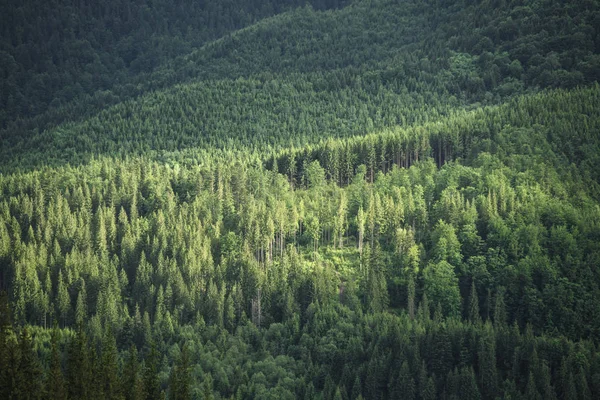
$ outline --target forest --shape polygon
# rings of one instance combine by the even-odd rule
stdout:
[[[463,0],[237,1],[141,0],[94,3],[29,1],[0,3],[0,399],[295,399],[350,400],[600,399],[600,1]]]

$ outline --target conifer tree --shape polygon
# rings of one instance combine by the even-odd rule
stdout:
[[[58,284],[57,297],[58,313],[61,319],[62,325],[64,328],[67,324],[67,320],[71,307],[70,297],[67,290],[67,286],[63,278],[62,270],[60,270],[58,276]]]
[[[529,400],[541,400],[542,398],[540,394],[537,389],[534,378],[533,373],[534,372],[530,372],[525,392],[525,397]]]
[[[497,393],[498,377],[496,365],[496,352],[495,337],[493,329],[490,323],[486,322],[483,333],[479,341],[479,347],[477,353],[481,391],[484,398],[494,398]]]
[[[591,393],[583,366],[581,366],[578,373],[576,378],[576,382],[578,398],[584,400],[591,400],[592,397]]]
[[[481,321],[479,306],[479,301],[477,292],[474,279],[472,280],[470,296],[469,305],[469,312],[468,316],[470,321],[474,324],[478,324],[482,322]]]
[[[77,298],[75,313],[75,319],[77,326],[83,326],[86,321],[87,315],[87,294],[86,289],[85,280],[81,280],[81,287],[79,292]]]
[[[155,342],[153,340],[150,344],[150,351],[145,360],[145,366],[143,374],[143,385],[145,392],[145,400],[159,400],[162,398],[160,384],[159,380],[158,380],[159,364],[158,354]]]
[[[209,372],[205,377],[204,381],[202,385],[202,399],[205,400],[214,400],[213,389],[213,380],[212,376]]]
[[[402,398],[408,400],[414,400],[416,393],[416,387],[414,379],[411,374],[407,361],[404,361],[396,377],[397,378],[390,383],[394,383],[390,388],[390,398]]]
[[[65,380],[62,371],[61,362],[61,358],[58,340],[59,332],[56,323],[51,335],[51,351],[49,367],[45,382],[45,398],[49,400],[51,399],[62,400],[67,399],[67,392],[65,384]]]
[[[143,400],[145,395],[142,384],[140,364],[139,365],[138,355],[136,347],[133,344],[130,348],[126,361],[123,367],[123,372],[121,376],[121,383],[122,387],[121,392],[123,393],[125,400]]]
[[[12,391],[12,382],[13,380],[9,371],[16,366],[11,365],[10,358],[11,349],[10,348],[9,339],[12,334],[11,312],[9,304],[8,295],[5,291],[0,291],[0,396],[8,399]]]
[[[496,293],[495,299],[494,312],[494,325],[499,328],[505,327],[507,323],[506,307],[504,300],[504,291],[503,287],[499,287]]]
[[[354,400],[359,399],[357,398],[362,397],[362,387],[360,379],[358,375],[357,373],[352,388],[351,395],[351,399]]]
[[[88,341],[84,329],[80,326],[75,337],[72,338],[69,344],[66,375],[67,379],[68,397],[72,399],[77,398],[89,398],[92,376],[92,372],[88,350]]]
[[[436,399],[436,389],[434,379],[430,376],[427,380],[422,392],[421,393],[421,399],[424,400],[432,400]]]
[[[15,398],[24,399],[41,399],[43,392],[43,383],[41,366],[33,349],[32,340],[27,327],[23,327],[19,339],[19,354],[18,375],[16,376],[15,393]]]
[[[364,235],[365,231],[366,217],[362,207],[361,205],[358,210],[358,215],[357,213],[356,221],[358,232],[358,245],[359,253],[362,254],[363,248]]]
[[[169,398],[173,400],[191,400],[191,382],[190,361],[187,348],[187,344],[183,344],[180,356],[177,364],[173,368],[170,379],[171,386],[170,387],[170,394]]]
[[[101,365],[101,375],[99,378],[103,386],[103,394],[105,399],[121,399],[121,387],[119,377],[118,354],[115,338],[110,328],[106,328],[102,342]]]

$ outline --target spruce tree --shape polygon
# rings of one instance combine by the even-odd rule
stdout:
[[[68,390],[68,396],[70,399],[83,398],[89,398],[90,390],[92,379],[92,372],[88,350],[88,342],[87,337],[82,327],[79,327],[76,336],[72,338],[68,348],[67,369],[66,373]]]
[[[407,292],[407,298],[408,312],[411,319],[414,319],[415,315],[415,282],[413,274],[409,274]]]
[[[466,400],[481,400],[481,395],[475,378],[475,374],[472,367],[464,367],[460,373],[460,381],[459,390],[460,398]],[[485,398],[495,398],[493,397],[484,397]]]
[[[479,301],[477,292],[475,282],[476,281],[472,280],[470,296],[469,305],[468,315],[469,321],[474,324],[478,324],[481,323],[481,319],[479,307]]]
[[[150,345],[150,351],[145,360],[145,366],[143,374],[143,385],[145,392],[145,400],[160,400],[162,397],[159,379],[158,380],[159,366],[159,355],[157,351],[156,344],[152,341]]]
[[[498,373],[497,375],[496,360],[495,335],[492,327],[490,323],[486,321],[483,334],[479,341],[479,347],[477,352],[479,369],[479,376],[482,394],[484,398],[493,398],[497,395]]]
[[[507,317],[506,308],[504,300],[504,288],[499,287],[496,293],[495,299],[494,312],[493,319],[494,317],[494,325],[499,328],[506,326],[507,322]]]
[[[9,304],[8,295],[5,291],[0,291],[0,397],[5,398],[9,398],[12,392],[13,380],[10,371],[17,366],[11,362],[12,347],[9,340],[12,335],[11,313]]]
[[[429,377],[423,390],[421,393],[421,399],[424,400],[434,400],[437,398],[436,391],[435,381],[434,381],[433,377]]]
[[[134,344],[130,348],[126,361],[123,367],[123,372],[121,376],[122,393],[123,393],[125,400],[144,400],[144,392],[142,384],[140,367],[137,350]]]
[[[213,380],[212,376],[209,372],[205,377],[204,381],[202,385],[202,400],[214,400],[213,389]]]
[[[537,389],[534,378],[533,373],[534,372],[530,372],[525,392],[525,396],[527,400],[542,400],[542,398],[540,394]]]
[[[401,398],[407,400],[414,400],[416,393],[416,387],[414,379],[411,374],[407,361],[404,361],[393,383],[392,387],[390,387],[390,398]]]
[[[121,399],[121,386],[119,380],[118,351],[117,352],[116,341],[111,329],[109,327],[105,332],[102,342],[101,365],[101,375],[99,378],[103,385],[103,393],[105,399]]]
[[[31,337],[27,328],[23,327],[19,340],[19,351],[20,355],[18,373],[16,380],[15,390],[16,398],[21,399],[42,399],[43,387],[42,370],[38,358],[34,351]]]
[[[67,285],[64,280],[62,270],[60,270],[58,276],[58,284],[57,297],[58,313],[61,319],[62,327],[66,327],[69,313],[71,309],[71,303],[69,294],[67,289]]]
[[[360,379],[357,373],[352,387],[351,396],[351,400],[355,400],[361,396],[362,394],[362,387]]]
[[[61,358],[58,340],[59,332],[56,323],[51,335],[51,351],[49,369],[46,377],[45,390],[45,398],[49,400],[55,399],[59,400],[63,400],[67,398],[67,391],[61,365]]]

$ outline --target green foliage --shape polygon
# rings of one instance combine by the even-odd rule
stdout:
[[[430,300],[435,304],[440,304],[445,314],[455,316],[460,315],[461,299],[458,284],[458,279],[455,273],[453,266],[447,262],[443,260],[436,263],[432,262],[425,268],[423,276],[424,282],[424,290]]]
[[[566,2],[440,2],[344,1],[206,2],[157,2],[122,4],[113,0],[97,5],[9,3],[0,6],[1,149],[0,200],[0,289],[8,289],[0,298],[0,398],[218,399],[223,398],[425,399],[538,398],[600,398],[599,340],[600,180],[600,100],[596,1],[576,6]]]

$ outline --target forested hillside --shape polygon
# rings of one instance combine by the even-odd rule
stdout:
[[[460,2],[426,1],[281,2],[110,2],[99,5],[26,2],[0,6],[8,11],[1,37],[2,84],[13,92],[1,99],[0,196],[0,397],[59,399],[426,399],[600,399],[600,42],[600,2],[525,1]],[[109,69],[92,75],[102,79],[71,95],[74,85],[85,86],[88,65],[69,53],[87,40],[92,58]],[[59,65],[70,83],[55,79],[51,65]],[[44,73],[54,86],[31,86]],[[39,23],[18,25],[33,15]]]
[[[3,84],[0,96],[0,128],[17,119],[33,117],[71,102],[84,100],[97,108],[118,100],[112,92],[116,86],[120,86],[124,96],[134,92],[140,76],[147,74],[178,56],[184,55],[210,41],[269,16],[309,4],[319,10],[342,6],[345,0],[314,0],[239,1],[141,0],[132,2],[120,0],[98,2],[64,1],[60,2],[32,0],[23,1],[5,0],[0,5],[1,27],[0,44],[0,68]]]
[[[569,88],[597,81],[600,68],[600,12],[597,1],[582,5],[565,2],[515,2],[495,9],[489,2],[467,4],[435,4],[419,1],[378,1],[357,1],[342,9],[323,12],[304,7],[273,17],[209,43],[187,55],[172,59],[147,72],[116,80],[108,90],[96,90],[94,96],[82,96],[9,124],[0,134],[4,140],[0,155],[8,165],[37,166],[41,164],[86,161],[94,154],[143,154],[150,150],[177,150],[199,146],[229,147],[233,144],[264,147],[265,143],[289,145],[291,139],[303,144],[331,136],[347,136],[368,133],[384,128],[431,120],[453,108],[497,104],[515,95],[550,87]],[[33,93],[22,98],[30,105],[39,101],[53,92],[42,88],[44,95]],[[18,116],[7,104],[1,108],[14,117]],[[32,74],[24,74],[27,84],[36,80]],[[5,71],[5,85],[12,81],[11,75]],[[84,81],[73,79],[76,85]]]

